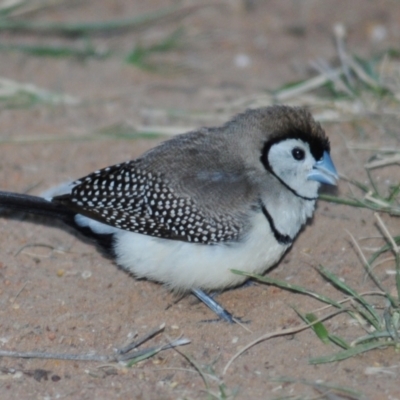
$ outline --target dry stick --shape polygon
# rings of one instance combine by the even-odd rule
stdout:
[[[274,337],[297,333],[309,328],[316,324],[326,320],[347,310],[338,310],[338,311],[318,319],[309,324],[305,324],[295,328],[290,328],[279,330],[280,331],[271,332],[261,336],[248,344],[243,348],[236,353],[228,362],[224,368],[222,375],[226,375],[225,374],[231,365],[233,361],[250,348],[259,343]]]

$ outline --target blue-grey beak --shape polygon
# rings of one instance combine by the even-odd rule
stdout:
[[[338,174],[330,156],[328,152],[325,151],[321,160],[317,161],[307,177],[310,180],[314,180],[324,184],[336,185],[336,182],[339,178]]]

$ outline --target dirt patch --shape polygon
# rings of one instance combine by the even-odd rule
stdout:
[[[179,301],[159,284],[132,279],[88,244],[58,224],[40,223],[28,217],[0,218],[0,348],[6,350],[112,354],[114,348],[124,345],[136,334],[142,336],[164,321],[169,338],[183,336],[191,340],[191,344],[181,349],[194,363],[174,350],[168,350],[131,368],[114,364],[107,368],[98,363],[29,359],[0,358],[0,395],[2,399],[48,398],[100,399],[123,398],[151,399],[208,398],[207,388],[195,365],[201,369],[216,398],[225,398],[236,393],[237,398],[278,398],[288,396],[313,399],[321,390],[305,383],[318,381],[352,389],[371,399],[400,399],[398,354],[391,348],[377,350],[336,363],[309,365],[309,358],[332,353],[336,347],[323,344],[310,330],[260,343],[238,358],[223,377],[222,370],[230,358],[243,346],[265,333],[302,323],[290,305],[306,312],[321,306],[318,300],[261,284],[222,293],[218,299],[226,308],[249,322],[246,326],[251,332],[238,325],[202,322],[214,316],[189,295]],[[35,85],[50,92],[72,96],[58,104],[0,105],[0,185],[2,190],[38,193],[58,183],[83,176],[95,169],[137,157],[163,138],[127,140],[126,133],[171,129],[176,132],[204,125],[219,124],[247,106],[248,101],[282,85],[310,77],[309,60],[337,58],[332,33],[333,24],[341,21],[348,29],[348,47],[360,55],[376,54],[399,43],[400,10],[396,2],[336,1],[255,1],[224,1],[143,28],[139,31],[95,35],[91,43],[95,48],[110,51],[109,58],[62,58],[36,57],[18,52],[8,52],[1,55],[1,77]],[[379,235],[372,211],[320,201],[315,216],[281,262],[269,275],[341,299],[343,295],[326,282],[314,268],[322,264],[361,291],[375,290],[375,286],[364,278],[364,270],[345,230],[359,238]],[[333,158],[341,174],[366,182],[363,165],[373,153],[350,150],[347,143],[355,141],[398,147],[399,132],[388,135],[371,123],[362,124],[362,134],[353,123],[324,124],[331,141]],[[137,15],[174,4],[174,2],[97,1],[70,2],[29,15],[29,21],[92,21]],[[177,46],[166,52],[153,52],[146,61],[163,67],[162,72],[130,65],[123,61],[134,45],[148,47],[161,42],[179,28],[183,29]],[[85,42],[54,36],[0,32],[1,43],[39,43],[58,46],[82,46]],[[326,323],[330,330],[351,340],[354,329],[350,318],[343,315]],[[375,174],[384,191],[398,180],[398,165]],[[392,233],[398,234],[398,219],[383,217]],[[349,191],[347,183],[341,180],[337,193],[345,195]],[[390,290],[395,289],[381,265],[379,275],[385,278]],[[367,367],[386,368],[385,372],[369,374]],[[293,379],[295,383],[275,381],[282,376]],[[166,338],[158,335],[152,344],[164,343]],[[384,242],[378,239],[367,244],[375,248]],[[201,3],[188,2],[188,8]]]

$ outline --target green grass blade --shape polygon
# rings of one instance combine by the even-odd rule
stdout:
[[[161,351],[161,348],[156,348],[158,349],[152,349],[147,352],[136,357],[132,359],[127,363],[127,367],[129,368],[138,363],[139,362],[152,357]]]
[[[236,274],[251,277],[259,281],[293,291],[311,296],[323,302],[331,305],[339,309],[344,309],[344,307],[339,303],[328,297],[306,289],[300,286],[287,283],[288,282],[278,280],[267,276],[263,276],[255,274],[250,274],[246,272],[237,270],[231,269],[232,272]]]
[[[148,57],[155,53],[159,53],[166,52],[178,47],[180,38],[181,38],[183,30],[180,28],[173,32],[161,41],[151,46],[145,47],[140,45],[136,45],[132,52],[127,55],[125,62],[132,64],[140,68],[150,70],[156,71],[160,67],[154,64],[154,65],[147,61]]]
[[[329,338],[332,342],[338,346],[343,348],[344,349],[349,349],[351,346],[343,339],[335,335],[330,334],[329,337]]]
[[[337,361],[341,361],[359,354],[378,348],[386,346],[392,346],[397,344],[392,341],[386,341],[384,342],[375,342],[358,345],[352,348],[330,355],[310,359],[309,362],[311,364],[317,364],[328,363]]]
[[[373,189],[374,193],[380,198],[381,198],[377,187],[374,180],[373,179],[371,173],[369,169],[365,169],[369,180]],[[383,198],[382,199],[383,201]]]
[[[327,344],[330,342],[329,333],[327,329],[323,323],[322,324],[322,321],[316,323],[311,326],[312,330],[316,333],[317,337],[324,343]],[[310,324],[318,320],[317,316],[312,313],[308,313],[303,316],[302,317],[304,321]]]
[[[392,248],[390,244],[387,244],[383,246],[372,255],[368,261],[368,262],[371,266],[379,256],[384,253],[388,251]],[[396,244],[400,245],[400,236],[395,236],[393,238]]]
[[[393,337],[393,336],[390,332],[386,331],[376,331],[372,333],[365,336],[360,337],[356,339],[352,342],[353,346],[356,345],[366,342],[376,341],[378,339],[387,338],[389,339]]]
[[[392,189],[392,190],[389,196],[385,199],[388,203],[392,203],[400,192],[400,184],[396,186]]]
[[[143,14],[132,18],[93,22],[71,23],[50,23],[34,22],[2,18],[0,20],[0,31],[8,30],[6,31],[30,32],[44,34],[55,34],[71,36],[83,36],[93,34],[130,29],[137,29],[150,24],[153,24],[164,18],[171,17],[175,14],[184,15],[197,8],[193,7],[184,8],[177,6],[161,8],[160,10]]]
[[[314,323],[318,318],[314,313],[310,313],[303,315],[294,307],[293,308],[303,321],[309,324],[313,324],[311,327],[314,331],[319,339],[325,344],[327,344],[331,342],[335,344],[344,349],[350,348],[350,345],[343,339],[335,335],[330,334],[328,330],[322,322]]]
[[[10,51],[19,52],[30,55],[40,57],[50,57],[55,58],[70,57],[74,57],[82,59],[90,58],[105,58],[110,54],[106,52],[101,53],[94,48],[90,46],[86,46],[86,48],[79,49],[79,48],[67,46],[56,46],[34,45],[28,45],[22,44],[10,45],[0,44],[0,51]]]
[[[352,206],[353,207],[363,208],[367,208],[365,204],[358,200],[343,198],[336,196],[323,193],[319,194],[319,199],[325,201]]]
[[[354,179],[349,178],[345,178],[345,180],[346,180],[352,184],[357,187],[361,190],[366,193],[368,193],[370,190],[369,186],[366,185]]]
[[[374,203],[370,202],[363,201],[356,199],[352,199],[342,198],[337,196],[325,194],[320,193],[318,198],[321,200],[326,201],[338,204],[342,204],[354,207],[362,208],[366,208],[371,210],[380,212],[387,213],[394,216],[400,216],[400,211],[396,208],[380,206]]]
[[[378,315],[372,306],[366,301],[364,297],[342,281],[334,274],[327,270],[322,266],[320,266],[319,270],[324,277],[330,281],[337,287],[346,293],[350,295],[359,301],[370,314],[372,317],[372,319],[368,319],[377,330],[380,325],[380,319]]]

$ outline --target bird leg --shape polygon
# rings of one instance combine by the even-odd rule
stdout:
[[[191,289],[192,294],[195,296],[214,312],[220,318],[224,320],[229,323],[234,323],[235,319],[231,313],[230,313],[226,310],[217,302],[210,296],[203,291],[199,289]]]

